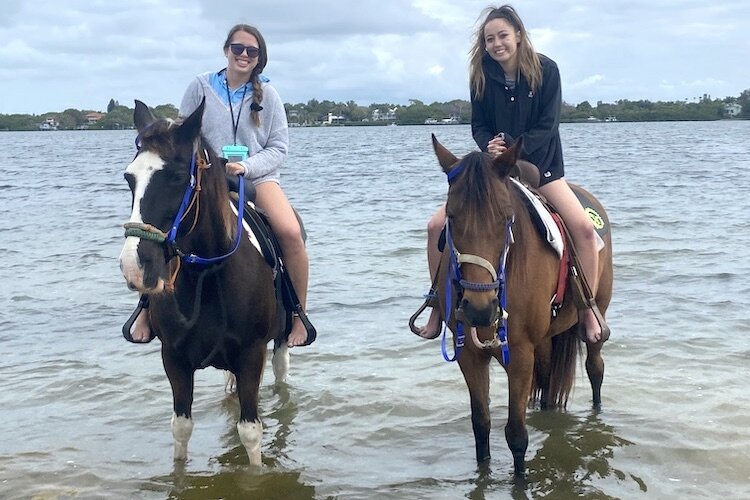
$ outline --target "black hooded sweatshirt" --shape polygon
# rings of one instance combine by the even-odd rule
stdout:
[[[472,90],[472,134],[475,141],[482,151],[486,151],[489,141],[499,133],[505,133],[507,147],[523,135],[523,150],[520,157],[538,166],[541,175],[550,170],[563,173],[563,157],[559,129],[561,102],[561,88],[559,71],[555,61],[539,53],[542,70],[542,83],[538,91],[531,91],[528,81],[521,74],[513,90],[506,85],[502,66],[485,53],[482,60],[482,66],[485,77],[485,86],[484,95],[477,99]]]

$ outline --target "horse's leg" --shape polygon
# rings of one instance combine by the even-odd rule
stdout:
[[[489,410],[489,356],[464,347],[459,357],[458,362],[466,382],[469,391],[471,406],[471,417],[476,449],[476,460],[480,463],[490,459],[490,453],[489,438],[491,426],[491,418]]]
[[[509,393],[509,413],[505,431],[506,440],[513,456],[515,476],[521,478],[525,476],[525,455],[528,444],[528,434],[525,421],[530,392],[534,366],[534,355],[533,346],[526,344],[515,345],[509,365],[507,369]]]
[[[540,408],[544,410],[548,408],[550,404],[549,400],[551,365],[551,358],[552,344],[551,339],[546,339],[536,347],[534,358],[535,362],[534,369],[533,386],[531,389],[538,400]]]
[[[240,407],[240,416],[237,426],[239,437],[248,455],[250,465],[260,467],[262,463],[261,456],[262,426],[258,414],[259,391],[265,359],[266,345],[262,342],[258,342],[248,347],[240,358],[241,362],[237,376],[237,390]]]
[[[276,384],[285,382],[289,370],[290,360],[288,342],[280,342],[274,341],[274,345],[272,361],[272,365]]]
[[[601,390],[604,374],[604,363],[601,353],[603,345],[602,342],[592,345],[586,344],[587,349],[586,368],[587,374],[591,384],[593,400],[593,407],[598,410],[601,406]],[[602,315],[606,316],[606,311],[609,305],[611,299],[613,282],[611,249],[608,245],[602,258],[602,274],[600,278],[600,284],[596,299]]]
[[[193,429],[193,422],[191,414],[191,410],[193,399],[194,377],[194,370],[181,363],[177,357],[162,348],[162,357],[164,368],[171,386],[173,398],[173,408],[174,412],[171,421],[171,429],[174,440],[174,460],[184,462],[187,458],[187,448]]]
[[[599,409],[601,406],[601,387],[604,375],[604,363],[601,352],[604,343],[591,344],[587,343],[587,356],[585,365],[588,377],[592,388],[593,404],[594,408]]]

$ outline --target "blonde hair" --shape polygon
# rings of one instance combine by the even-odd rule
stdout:
[[[258,57],[258,61],[251,74],[249,82],[252,84],[253,91],[252,96],[253,103],[259,106],[263,98],[263,94],[262,85],[259,77],[266,65],[268,60],[267,49],[265,41],[259,30],[252,26],[245,24],[237,24],[230,29],[223,47],[226,52],[235,33],[242,31],[254,36],[258,42],[259,53]],[[251,120],[256,127],[260,126],[259,110],[251,110]]]
[[[503,5],[499,7],[488,7],[482,11],[479,18],[486,17],[477,30],[475,42],[470,52],[470,83],[473,96],[480,99],[483,95],[485,87],[485,77],[482,67],[482,59],[486,50],[484,30],[489,22],[496,19],[505,19],[520,35],[520,39],[517,53],[519,70],[529,83],[531,90],[536,92],[543,82],[541,63],[538,55],[534,49],[522,21],[513,7],[509,5]]]

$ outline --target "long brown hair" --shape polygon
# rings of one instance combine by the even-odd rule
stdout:
[[[253,90],[252,99],[255,104],[260,105],[263,98],[263,91],[259,75],[260,75],[268,62],[267,47],[264,38],[256,27],[245,24],[237,24],[230,29],[224,44],[224,50],[227,50],[235,33],[242,31],[254,36],[258,42],[259,53],[258,57],[258,61],[251,74],[249,81],[252,85]],[[256,127],[260,125],[259,113],[256,109],[251,112],[251,119]]]
[[[542,71],[539,57],[533,47],[522,21],[513,7],[507,4],[500,7],[486,7],[478,18],[486,17],[479,27],[476,33],[475,43],[470,51],[470,82],[473,95],[479,99],[483,96],[485,85],[485,78],[482,66],[482,59],[486,50],[484,31],[487,24],[494,19],[505,19],[520,35],[517,55],[520,73],[526,78],[532,91],[536,91],[542,84]]]

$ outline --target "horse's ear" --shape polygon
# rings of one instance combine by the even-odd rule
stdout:
[[[178,140],[185,142],[192,142],[199,136],[202,122],[202,118],[205,107],[205,95],[199,105],[182,123],[177,130],[176,133]]]
[[[501,154],[493,159],[493,167],[498,175],[502,177],[505,177],[509,175],[516,165],[516,163],[520,156],[523,146],[523,138],[519,137],[510,148],[507,149]]]
[[[446,173],[450,170],[450,168],[458,162],[458,158],[452,153],[447,149],[439,142],[434,134],[432,134],[432,141],[434,150],[437,157],[440,165]]]
[[[134,112],[133,117],[134,124],[139,133],[143,131],[147,127],[156,120],[156,119],[146,104],[136,99],[135,102],[135,108]]]

